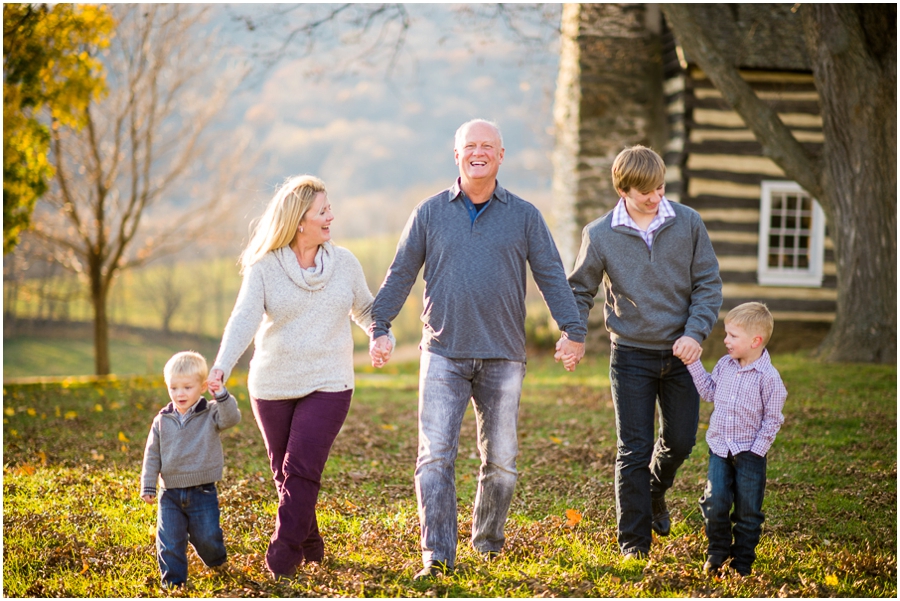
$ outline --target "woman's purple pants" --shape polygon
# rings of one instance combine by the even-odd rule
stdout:
[[[339,392],[325,392],[317,391],[299,399],[277,400],[251,399],[252,409],[265,443],[279,498],[275,528],[266,555],[266,566],[275,575],[292,575],[303,561],[319,562],[324,557],[324,541],[319,533],[315,511],[322,473],[332,445],[346,418],[352,397],[352,389]]]

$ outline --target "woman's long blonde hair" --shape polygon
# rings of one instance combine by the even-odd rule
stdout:
[[[268,204],[265,213],[251,226],[252,232],[250,240],[240,256],[241,271],[259,261],[267,252],[281,248],[290,244],[297,232],[299,226],[316,197],[320,193],[327,193],[324,182],[315,176],[303,175],[289,178],[277,191]]]

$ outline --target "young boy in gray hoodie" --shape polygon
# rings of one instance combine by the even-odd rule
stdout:
[[[219,520],[219,508],[216,483],[222,477],[224,461],[219,432],[241,422],[241,414],[234,397],[219,383],[209,384],[216,400],[208,400],[202,396],[207,389],[208,368],[204,357],[192,351],[176,353],[165,365],[164,374],[171,402],[154,418],[145,448],[141,477],[141,498],[148,503],[155,503],[157,495],[157,479],[161,480],[157,519],[157,557],[163,587],[183,586],[187,579],[187,543],[191,543],[207,567],[221,566],[226,562],[227,556]]]

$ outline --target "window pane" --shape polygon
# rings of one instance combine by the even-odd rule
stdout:
[[[772,268],[776,268],[780,267],[779,263],[780,255],[773,253],[768,255],[768,267]]]

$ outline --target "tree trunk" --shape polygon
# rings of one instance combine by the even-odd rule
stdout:
[[[837,318],[818,353],[824,360],[887,363],[896,363],[897,307],[896,284],[897,256],[896,250],[897,166],[896,129],[897,125],[896,34],[896,5],[810,4],[801,8],[823,114],[825,177],[831,209],[830,233],[835,245],[838,283]]]
[[[94,314],[94,341],[95,375],[109,375],[111,372],[109,346],[108,298],[109,284],[105,280],[98,260],[97,264],[91,265],[89,274],[90,280],[91,298]]]

